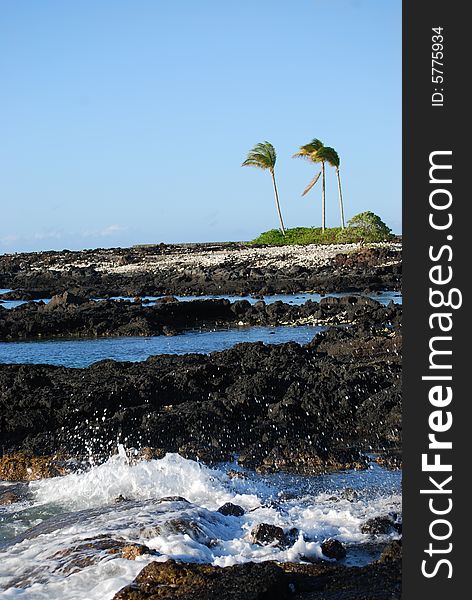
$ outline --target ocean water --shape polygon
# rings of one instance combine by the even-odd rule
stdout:
[[[0,342],[0,363],[13,363],[17,364],[28,363],[60,365],[71,367],[85,367],[93,363],[107,358],[119,361],[143,361],[152,355],[165,354],[207,353],[224,350],[242,342],[260,342],[278,344],[292,341],[305,344],[312,340],[315,335],[327,328],[319,326],[301,326],[295,327],[280,326],[276,327],[245,327],[208,331],[190,331],[174,336],[130,337],[40,340]]]
[[[241,300],[246,300],[252,304],[262,300],[268,304],[278,301],[294,305],[300,305],[309,300],[314,302],[318,302],[325,297],[331,297],[362,296],[372,298],[385,305],[392,301],[398,304],[402,304],[402,294],[399,292],[385,290],[383,291],[365,294],[347,292],[331,293],[327,294],[311,293],[284,294],[244,296],[234,295],[206,295],[200,296],[196,295],[182,296],[173,296],[180,301],[189,301],[201,299],[227,299],[233,302]],[[143,296],[142,300],[149,300],[151,304],[163,296]],[[111,298],[118,300],[134,300],[130,297],[119,296]]]
[[[321,558],[321,543],[327,538],[335,538],[347,545],[348,554],[343,564],[364,564],[379,557],[376,544],[398,537],[394,532],[373,538],[360,532],[360,525],[370,518],[401,513],[401,472],[389,472],[372,462],[368,470],[313,476],[299,476],[280,473],[263,475],[244,470],[245,479],[229,478],[228,469],[242,470],[235,464],[221,465],[214,469],[171,453],[159,460],[135,462],[132,451],[119,446],[118,453],[99,465],[89,465],[81,471],[65,476],[18,485],[0,481],[0,493],[15,488],[23,499],[18,503],[0,507],[0,599],[36,600],[111,600],[118,590],[131,581],[150,560],[164,561],[170,558],[225,566],[248,561],[303,561]],[[323,328],[312,326],[294,327],[247,327],[210,331],[189,331],[177,336],[78,339],[0,343],[0,363],[43,363],[80,367],[105,359],[140,361],[154,354],[206,353],[228,348],[239,342],[283,343],[289,341],[307,343]],[[287,531],[296,528],[288,548],[252,544],[251,530],[259,523],[275,524]],[[154,554],[140,556],[134,561],[109,553],[105,545],[110,539],[126,543],[144,543]],[[238,504],[247,512],[241,517],[225,517],[216,510],[226,502]],[[297,303],[320,299],[317,295],[273,296],[265,300]],[[385,295],[382,302],[401,301],[401,296]],[[358,494],[348,500],[342,493],[348,487]],[[181,496],[189,502],[160,500],[170,496]]]
[[[322,557],[320,545],[327,538],[335,538],[347,544],[348,552],[344,564],[364,564],[373,559],[371,543],[398,538],[396,533],[374,537],[361,533],[360,526],[368,518],[401,512],[401,477],[399,472],[387,472],[374,463],[371,469],[361,472],[349,472],[313,477],[287,475],[263,476],[246,472],[247,479],[232,479],[225,472],[232,464],[213,469],[171,453],[159,460],[134,462],[121,446],[118,453],[104,463],[80,473],[30,483],[25,490],[26,498],[18,505],[0,506],[0,598],[63,600],[106,600],[134,578],[144,565],[153,560],[164,561],[170,558],[226,566],[242,562],[271,560],[300,562]],[[252,543],[251,530],[259,523],[275,524],[286,530],[297,528],[288,547],[262,546]],[[130,561],[93,545],[93,540],[109,539],[145,544],[155,554]],[[227,501],[243,507],[246,512],[242,517],[223,516],[216,510]],[[341,494],[346,487],[354,488],[358,495],[351,502]],[[160,498],[179,495],[189,502]],[[3,484],[0,490],[8,489],[8,484]],[[115,503],[119,495],[125,500]]]
[[[365,296],[374,299],[382,304],[386,305],[391,301],[397,304],[402,304],[402,296],[401,292],[389,291],[381,291],[379,292],[364,294],[343,292],[337,293],[332,293],[324,295],[315,293],[283,294],[270,295],[258,297],[247,296],[227,295],[175,296],[180,301],[190,301],[200,299],[227,299],[233,302],[240,300],[246,300],[253,304],[262,299],[268,304],[280,301],[290,304],[297,305],[303,304],[308,300],[319,302],[321,298],[328,297]],[[26,301],[14,300],[0,301],[0,306],[9,309],[22,305]],[[141,299],[146,300],[151,304],[163,296],[145,296]],[[128,300],[132,301],[133,297],[118,296],[110,299],[119,300]],[[10,291],[9,289],[0,289],[0,295]],[[43,298],[42,302],[48,302],[49,298]],[[42,301],[38,299],[37,302]]]

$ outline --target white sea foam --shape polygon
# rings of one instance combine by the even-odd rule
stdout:
[[[248,487],[240,480],[232,481],[221,471],[209,469],[198,462],[187,460],[176,454],[168,454],[161,460],[142,461],[133,464],[124,456],[119,454],[103,464],[84,473],[67,475],[63,477],[32,482],[30,486],[38,502],[51,502],[64,504],[73,509],[87,508],[109,504],[120,495],[134,500],[172,496],[183,496],[189,501],[208,508],[215,508],[235,497],[236,488]],[[257,496],[246,495],[239,501],[244,503],[244,508],[252,508],[259,503]]]
[[[32,502],[4,508],[6,517],[16,511],[16,521],[26,528],[49,516],[47,520],[14,539],[0,551],[0,598],[92,600],[112,598],[115,592],[131,581],[146,563],[152,560],[164,561],[171,557],[187,561],[206,562],[222,566],[248,561],[295,561],[321,555],[320,543],[328,537],[334,537],[347,543],[365,541],[366,536],[360,532],[360,524],[369,518],[400,510],[400,496],[396,494],[361,494],[355,502],[341,499],[333,500],[331,492],[302,493],[290,501],[273,502],[281,488],[281,478],[273,486],[268,478],[230,479],[223,470],[213,469],[171,453],[160,460],[130,462],[122,448],[120,454],[86,472],[31,483]],[[100,536],[148,545],[157,555],[139,557],[135,562],[96,548],[81,550],[76,547]],[[288,549],[252,544],[250,532],[257,523],[275,524],[287,530],[294,527],[300,531]],[[241,506],[248,512],[242,517],[226,517],[215,510],[227,501]],[[71,559],[90,556],[92,564],[71,569]],[[159,501],[165,496],[182,496],[188,501]],[[118,496],[125,497],[125,501],[114,503]],[[336,476],[331,476],[330,485],[335,486]],[[340,478],[341,486],[345,485],[346,477]]]

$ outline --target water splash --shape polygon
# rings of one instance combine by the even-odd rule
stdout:
[[[369,518],[401,509],[399,474],[391,475],[376,466],[377,479],[368,473],[362,474],[367,485],[359,486],[360,473],[345,473],[313,478],[278,475],[262,477],[250,472],[246,479],[228,477],[225,468],[213,469],[175,454],[168,454],[162,459],[137,461],[135,454],[120,443],[117,454],[84,472],[29,483],[32,500],[2,509],[5,524],[13,516],[19,529],[24,521],[24,531],[5,545],[1,551],[0,597],[58,600],[66,597],[71,600],[111,598],[118,589],[131,581],[146,563],[152,560],[162,561],[172,558],[188,561],[207,562],[222,566],[248,561],[298,561],[321,556],[320,544],[326,537],[334,537],[348,544],[368,541],[368,536],[360,532],[360,524]],[[295,528],[299,531],[286,548],[253,544],[250,531],[260,522],[280,526],[286,531]],[[138,557],[137,561],[129,561],[107,550],[107,544],[145,544],[153,554]],[[224,516],[216,510],[226,502],[236,503],[246,511],[242,517]],[[359,493],[350,501],[339,492],[355,480]],[[384,491],[377,485],[380,481],[388,482]]]

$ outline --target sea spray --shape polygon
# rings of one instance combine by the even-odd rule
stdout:
[[[115,455],[83,472],[29,483],[31,500],[18,507],[5,507],[5,514],[15,514],[21,523],[22,511],[29,511],[28,529],[5,544],[1,552],[2,573],[0,583],[5,590],[0,597],[57,600],[67,597],[72,600],[112,598],[116,591],[131,581],[146,563],[152,560],[164,561],[169,558],[224,566],[247,561],[301,561],[321,558],[320,544],[327,538],[336,538],[346,544],[357,544],[369,541],[370,537],[360,532],[360,525],[369,518],[401,511],[400,474],[384,471],[377,466],[365,473],[342,473],[319,477],[297,477],[280,474],[261,476],[246,471],[246,479],[228,477],[226,471],[232,464],[212,469],[172,453],[159,460],[137,460],[135,452],[120,445]],[[286,547],[254,544],[250,532],[259,523],[267,523],[298,532]],[[125,560],[113,548],[124,544],[141,544],[150,551],[134,561]],[[227,501],[241,506],[246,513],[240,517],[224,516],[216,510]],[[358,493],[349,499],[342,489],[355,484]],[[379,537],[385,541],[396,535],[392,534]],[[30,516],[36,510],[36,524]]]

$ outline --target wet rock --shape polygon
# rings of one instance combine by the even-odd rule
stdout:
[[[67,465],[61,460],[55,457],[45,456],[33,456],[23,453],[14,453],[16,454],[6,455],[0,458],[0,479],[7,481],[29,481],[54,477],[67,474],[68,470]]]
[[[0,493],[0,505],[8,505],[16,503],[20,501],[21,499],[19,495],[18,496],[15,492],[9,491],[5,491],[7,492]]]
[[[400,600],[401,594],[401,561],[395,560],[388,563],[373,563],[364,567],[347,567],[318,560],[315,564],[284,563],[276,564],[271,562],[247,563],[224,568],[201,564],[177,563],[171,560],[164,563],[151,563],[143,569],[133,582],[115,595],[114,600],[212,600],[219,598],[227,600],[298,600],[315,598],[335,600]]]
[[[122,558],[129,560],[135,560],[139,556],[151,554],[152,552],[147,546],[140,544],[133,543],[123,546],[121,550],[121,554]]]
[[[282,548],[289,545],[289,539],[282,528],[271,524],[261,523],[254,527],[251,532],[251,543],[261,545],[274,545]]]
[[[84,369],[70,369],[45,365],[0,365],[0,435],[5,453],[22,452],[42,456],[60,452],[68,455],[103,454],[103,441],[114,445],[118,436],[127,439],[129,447],[139,447],[144,439],[150,447],[131,460],[162,458],[166,452],[178,452],[185,457],[210,464],[233,459],[236,454],[241,466],[266,472],[281,471],[313,474],[345,469],[364,469],[369,465],[362,451],[366,448],[397,446],[401,440],[401,356],[379,351],[384,338],[380,333],[374,350],[369,350],[373,333],[356,330],[356,342],[365,344],[365,352],[359,356],[330,355],[317,347],[294,344],[266,345],[261,343],[239,344],[228,350],[207,355],[163,355],[151,357],[141,363],[102,361]],[[89,434],[92,426],[97,433],[95,445]]]
[[[138,453],[138,458],[144,460],[151,460],[160,459],[165,456],[166,452],[163,448],[157,448],[145,447]]]
[[[348,567],[338,564],[325,561],[317,561],[313,564],[284,563],[280,565],[284,571],[291,587],[294,592],[294,600],[300,599],[341,600],[401,600],[401,561],[396,560],[389,563],[372,563],[363,567]]]
[[[177,335],[178,335],[179,332],[175,329],[164,325],[162,328],[162,334],[166,336],[171,337]]]
[[[205,565],[178,563],[172,560],[163,563],[153,562],[146,566],[139,574],[131,585],[125,587],[115,595],[113,600],[146,600],[152,598],[156,600],[213,600],[217,598],[228,600],[284,600],[289,598],[289,589],[282,570],[274,563],[264,563],[257,565],[253,563],[247,563],[224,568]]]
[[[49,294],[43,291],[39,290],[12,290],[12,291],[0,294],[0,301],[6,301],[11,300],[29,302],[35,300],[44,300],[49,297]]]
[[[278,493],[278,497],[281,502],[289,502],[289,501],[297,499],[299,496],[299,494],[289,491],[283,491]]]
[[[295,527],[292,527],[286,531],[286,538],[288,542],[288,546],[292,546],[299,538],[301,533],[299,529]]]
[[[234,325],[240,323],[269,326],[286,325],[357,323],[368,320],[372,323],[399,321],[402,310],[400,306],[385,307],[378,303],[365,298],[359,298],[355,305],[341,302],[320,304],[310,301],[300,305],[287,304],[279,301],[271,304],[259,301],[253,306],[246,301],[239,301],[232,304],[226,299],[207,299],[187,301],[163,302],[148,306],[133,301],[115,300],[92,301],[67,292],[52,298],[46,306],[41,303],[26,304],[4,312],[0,325],[0,338],[9,340],[42,337],[86,336],[175,335],[190,328],[208,326]]]
[[[388,544],[383,551],[379,559],[379,562],[386,563],[402,559],[402,540],[394,540]]]
[[[178,518],[170,519],[162,524],[157,525],[153,527],[148,527],[141,530],[140,535],[146,539],[151,539],[158,536],[164,536],[180,534],[188,535],[192,539],[197,542],[207,546],[212,546],[212,541],[207,535],[197,520],[185,517],[176,517]]]
[[[245,515],[245,510],[241,506],[228,502],[221,506],[217,511],[225,516],[232,516],[239,517]]]
[[[234,469],[231,469],[226,472],[227,476],[231,479],[247,479],[247,475],[244,473],[240,471],[238,471]]]
[[[67,575],[78,572],[86,568],[99,562],[102,558],[104,553],[113,555],[121,552],[126,543],[120,539],[114,539],[107,535],[102,535],[94,538],[87,538],[76,544],[59,550],[49,557],[57,563],[56,571]]]
[[[341,498],[346,500],[352,503],[357,501],[359,499],[359,495],[357,491],[352,488],[347,488],[343,489],[340,495]]]
[[[361,532],[365,534],[376,535],[380,535],[389,534],[393,532],[398,532],[399,525],[389,516],[381,516],[379,517],[375,517],[368,520],[360,526]]]
[[[195,441],[191,441],[181,445],[178,448],[178,453],[184,457],[191,460],[204,462],[209,465],[226,460],[232,460],[232,453],[224,450],[216,446],[210,445]]]
[[[360,456],[358,452],[351,453],[347,452],[326,452],[320,453],[313,447],[304,447],[299,445],[295,445],[290,448],[275,448],[267,455],[262,460],[262,464],[256,464],[255,471],[262,474],[275,473],[280,471],[301,473],[309,475],[320,474],[342,470],[364,470],[368,468],[368,462],[366,457]]]
[[[165,304],[174,303],[178,302],[178,299],[173,296],[164,296],[162,297],[157,299],[155,302],[156,305]]]
[[[326,539],[321,545],[321,551],[325,557],[340,560],[346,557],[346,550],[344,546],[340,541],[333,539]]]
[[[191,503],[186,499],[184,497],[175,495],[176,496],[169,496],[163,497],[159,499],[159,503],[168,502],[183,502],[189,504]]]
[[[77,306],[89,302],[88,298],[81,297],[67,291],[62,294],[54,295],[51,299],[46,305],[45,310],[51,310],[55,309],[59,307],[64,307],[72,305]]]
[[[382,467],[393,471],[402,469],[402,457],[400,452],[390,451],[379,456],[374,460]]]

